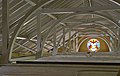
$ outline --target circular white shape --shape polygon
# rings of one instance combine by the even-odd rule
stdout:
[[[100,48],[100,42],[96,39],[90,39],[87,43],[87,45],[88,51],[93,52],[97,52]]]

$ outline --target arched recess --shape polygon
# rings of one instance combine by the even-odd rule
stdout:
[[[104,26],[107,30],[111,32],[111,34],[112,34],[116,37],[114,38],[118,38],[118,37],[115,32],[116,31],[114,31],[107,26],[100,23],[95,22],[92,24],[95,24],[97,26],[102,26],[103,27]],[[71,28],[70,26],[70,29],[75,28],[77,28],[83,24],[86,24],[84,23],[80,23],[80,24],[72,26]],[[68,31],[69,30],[66,30],[66,34]],[[113,38],[110,34],[108,35]],[[63,36],[61,36],[60,41],[62,37],[63,39]],[[59,40],[58,44],[60,42]],[[68,26],[69,26],[69,25],[68,24]]]
[[[108,27],[102,24],[94,22],[96,23],[93,23],[97,25],[95,26],[102,26],[106,27],[106,28],[109,32],[110,30],[112,34],[114,34],[117,39],[119,37],[115,34],[116,33],[112,31],[113,30]],[[103,32],[101,28],[100,30],[98,29],[97,28],[94,30],[98,31],[99,30],[101,34],[102,32],[103,34],[106,33],[112,38],[114,38],[111,36],[114,36],[104,31]],[[77,28],[81,25],[85,23],[80,23],[80,24],[72,26],[70,29],[75,28]],[[60,40],[58,41],[57,48],[59,44],[63,37],[63,34],[60,38]],[[68,33],[69,30],[67,29],[65,33],[65,34]],[[73,35],[72,36],[76,35],[79,31],[78,31]],[[111,47],[112,45],[113,47],[113,42],[110,41],[112,43]],[[84,28],[83,30],[85,31]],[[108,39],[104,39],[106,40]],[[69,26],[69,25],[68,24],[68,26]],[[81,29],[81,31],[82,31],[82,30]],[[80,40],[79,39],[79,41],[80,41]],[[107,42],[108,42],[109,41],[107,41]]]
[[[102,33],[103,31],[103,34],[107,32],[104,31],[99,29],[88,28],[90,29],[84,29],[85,32],[84,33],[90,31],[91,29],[96,30],[96,34],[98,31],[98,33]],[[104,37],[103,38],[101,37],[107,44],[107,46],[108,44],[110,48],[111,46],[110,50],[114,50],[113,44],[111,45],[110,46],[110,41],[107,41],[109,40]],[[84,37],[80,39],[82,40],[79,39],[79,44],[78,42],[79,45],[77,50],[78,50],[81,44],[82,41],[83,43],[84,39],[91,37],[95,37],[93,36],[89,36],[85,35],[87,36],[82,36]],[[89,32],[89,33],[90,33],[91,32]]]
[[[113,34],[115,36],[115,38],[118,38],[118,35],[116,35],[116,32],[111,29],[107,26],[100,23],[95,22],[93,24],[96,24],[96,26],[104,26],[107,30],[111,32],[111,34],[108,33],[111,38],[113,38]],[[81,24],[75,25],[70,28],[78,28],[81,25],[85,23],[80,23]],[[115,46],[114,44],[114,42],[110,41],[111,44],[112,50],[117,49],[116,47],[113,47],[113,45]],[[97,32],[99,29],[97,29]],[[100,31],[103,32],[103,31],[100,30]],[[84,31],[86,30],[84,29]],[[87,29],[87,30],[89,30]],[[104,32],[104,33],[106,33]],[[81,30],[82,31],[82,30]],[[112,34],[112,35],[111,34]]]
[[[99,33],[103,34],[101,33],[105,34],[107,32],[102,30],[102,29],[93,29],[97,31],[99,32],[95,32],[98,34]],[[103,38],[106,42],[106,43],[110,43],[110,42],[107,38],[103,36]],[[112,45],[112,46],[109,44],[107,44],[111,47],[110,51],[112,49],[113,50],[113,48],[112,48],[113,44]],[[89,30],[91,29],[89,28],[90,29],[84,29],[84,31]],[[78,31],[74,34],[75,36],[78,32]],[[76,28],[77,28],[77,26],[73,26]],[[83,38],[84,39],[87,35]],[[79,39],[78,41],[80,41]],[[71,28],[72,28],[72,27],[71,26]],[[92,29],[94,28],[91,28]],[[81,31],[82,31],[82,30],[81,29]],[[66,31],[66,33],[67,33],[67,32]],[[89,33],[90,33],[90,32],[89,31]],[[83,34],[84,34],[84,33],[83,32]],[[73,36],[73,35],[72,34],[72,36]],[[62,37],[62,36],[61,35],[61,37]],[[78,45],[78,47],[79,47],[79,46]],[[77,50],[78,50],[78,49],[77,48]]]
[[[117,39],[120,37],[116,34],[116,32],[109,28],[108,26],[106,26],[100,23],[94,22],[94,24],[96,24],[97,26],[103,26],[106,27],[108,29],[108,31],[110,31],[112,33],[108,35],[113,39],[114,39],[114,37]],[[115,47],[114,48],[117,50],[117,48],[119,48],[119,47],[117,47],[117,45],[114,45]],[[114,44],[115,41],[111,41],[112,45]],[[113,34],[111,35],[111,34]],[[113,36],[115,36],[113,37]],[[78,25],[77,25],[78,26]]]
[[[38,4],[30,10],[22,19],[19,21],[18,26],[16,28],[13,35],[12,35],[12,38],[10,39],[9,52],[11,53],[9,54],[9,60],[11,57],[10,57],[11,56],[12,50],[13,49],[13,46],[16,39],[16,38],[19,32],[20,32],[20,30],[22,27],[23,24],[25,23],[25,22],[33,13],[36,12],[37,10],[40,9],[42,6],[44,6],[45,4],[42,5]],[[50,28],[49,30],[47,31],[44,39],[42,44],[42,47],[44,46],[44,44],[48,36],[51,33],[51,30],[55,29],[52,27],[57,26],[58,24],[67,19],[69,19],[71,17],[75,16],[75,15],[78,15],[78,14],[85,14],[83,12],[72,13],[72,14],[70,14],[63,17],[63,18],[60,19],[55,21],[53,25]],[[96,15],[99,15],[106,19],[115,24],[116,26],[119,26],[119,24],[110,18],[104,15],[100,14],[99,13],[97,14],[97,12],[90,12],[90,11],[88,11],[86,13],[88,13],[88,14],[96,14]],[[41,11],[41,10],[40,10]],[[42,12],[41,12],[42,13]]]
[[[86,38],[80,43],[78,48],[78,52],[88,52],[87,43],[89,40],[90,39],[97,39],[100,43],[100,50],[97,51],[100,52],[111,52],[111,49],[108,43],[101,37],[90,37]]]

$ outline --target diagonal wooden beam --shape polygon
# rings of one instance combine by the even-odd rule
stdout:
[[[26,2],[33,6],[37,5],[35,4],[37,3],[32,2],[34,1],[29,0],[25,0]]]
[[[16,42],[15,43],[15,44],[20,46],[20,47],[24,48],[29,51],[33,52],[35,54],[37,52],[23,45]]]

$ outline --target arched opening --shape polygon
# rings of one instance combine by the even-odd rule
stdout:
[[[110,52],[110,49],[107,43],[102,39],[98,37],[96,38],[88,38],[83,41],[80,43],[80,48],[79,46],[78,52],[89,52],[87,51],[94,52]],[[97,46],[97,47],[96,48],[96,46]]]

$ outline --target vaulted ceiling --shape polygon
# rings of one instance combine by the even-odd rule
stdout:
[[[9,35],[9,47],[11,52],[9,53],[17,53],[17,54],[30,52],[32,54],[26,54],[18,57],[26,56],[28,57],[32,55],[33,57],[38,51],[37,46],[41,46],[44,50],[48,50],[48,51],[54,48],[54,44],[57,44],[58,44],[59,47],[63,42],[63,30],[65,37],[65,41],[69,40],[69,35],[72,37],[75,33],[82,35],[91,35],[96,34],[94,35],[104,36],[102,35],[108,36],[112,39],[119,42],[120,39],[120,1],[118,0],[9,0],[8,5],[8,15]],[[2,46],[2,41],[4,40],[2,36],[5,35],[2,33],[7,31],[6,30],[2,30],[3,25],[2,22],[2,12],[5,13],[2,10],[2,0],[0,0],[0,46]],[[55,43],[54,38],[57,42]],[[68,33],[70,33],[71,30],[71,35]],[[115,49],[118,50],[119,48]]]

